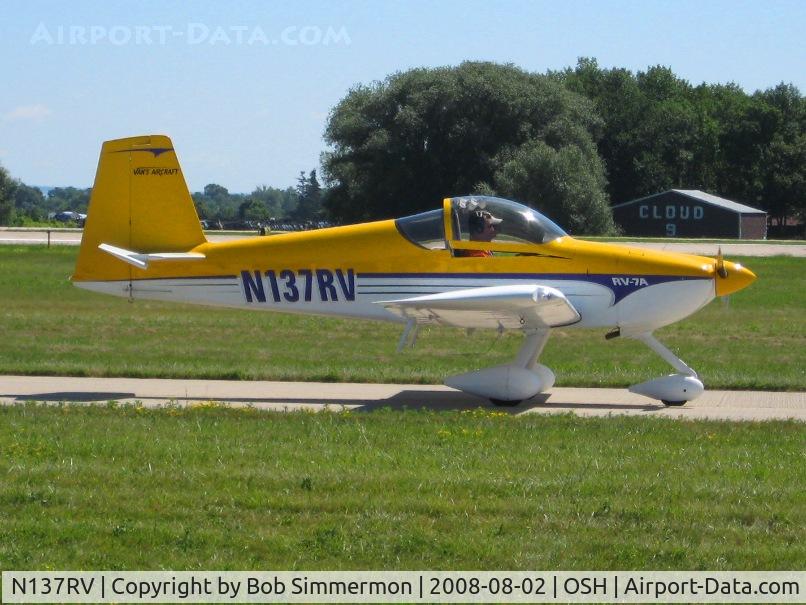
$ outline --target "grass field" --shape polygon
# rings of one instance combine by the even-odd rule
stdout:
[[[487,409],[445,412],[383,409],[367,412],[278,414],[208,405],[189,409],[27,404],[0,408],[0,569],[802,569],[806,556],[804,425],[796,422],[735,423],[691,422],[635,417],[513,416]],[[68,284],[76,248],[0,247],[0,373],[440,382],[445,374],[509,360],[521,339],[447,330],[424,331],[415,350],[395,355],[399,326],[126,301],[85,292]],[[780,257],[744,260],[760,279],[725,305],[717,301],[693,317],[662,331],[659,335],[704,375],[707,386],[803,389],[806,323],[803,260]],[[651,352],[633,341],[604,342],[602,332],[561,330],[550,341],[542,360],[556,370],[561,384],[625,385],[669,371]]]
[[[370,413],[281,414],[216,408],[162,409],[25,405],[0,409],[0,569],[775,569],[802,569],[806,556],[806,516],[802,490],[805,480],[803,425],[792,422],[756,423],[685,422],[648,418],[585,419],[571,416],[512,416],[487,410],[445,412],[380,410]]]
[[[440,383],[446,375],[511,361],[522,339],[517,333],[497,337],[483,330],[468,336],[463,330],[422,329],[415,349],[395,354],[400,325],[339,320],[139,301],[134,303],[81,290],[68,283],[78,249],[69,247],[0,246],[0,374],[37,374],[150,377],[182,377],[420,383]],[[806,390],[806,263],[800,258],[774,257],[740,259],[760,276],[749,288],[732,296],[728,305],[718,299],[690,318],[659,331],[658,336],[699,372],[708,388]],[[627,386],[671,371],[669,367],[644,345],[623,338],[605,342],[603,330],[555,330],[540,360],[555,371],[560,386]]]

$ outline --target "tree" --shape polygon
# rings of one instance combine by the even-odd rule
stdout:
[[[404,215],[435,207],[443,197],[500,188],[496,178],[504,179],[508,194],[541,207],[541,200],[527,197],[538,190],[511,176],[513,163],[525,159],[538,141],[557,152],[567,147],[578,147],[580,156],[588,158],[593,148],[593,134],[602,126],[589,101],[565,88],[556,77],[529,73],[510,65],[466,62],[455,68],[417,69],[392,75],[381,83],[353,88],[332,112],[324,138],[334,149],[322,155],[328,187],[327,210],[332,218],[346,222]],[[586,182],[601,189],[589,198],[605,205],[603,212],[608,212],[603,180],[595,175]],[[578,161],[577,168],[584,170],[599,170],[592,161]],[[559,162],[556,169],[565,169],[570,163]],[[563,157],[572,157],[572,151],[563,151]]]
[[[17,183],[9,176],[5,168],[0,165],[0,225],[9,225],[13,219],[14,215],[14,193],[17,187]]]
[[[260,221],[268,218],[268,210],[265,204],[261,199],[249,196],[240,205],[238,209],[238,215],[241,220],[250,221]]]
[[[244,200],[242,195],[231,195],[226,188],[217,184],[209,184],[205,186],[202,194],[195,194],[193,197],[200,215],[209,220],[215,220],[224,222],[229,221],[233,221],[239,218],[239,209]]]
[[[48,213],[55,213],[68,210],[79,212],[86,213],[88,206],[91,193],[91,188],[81,189],[73,187],[58,187],[52,189],[48,192],[46,204]]]
[[[266,215],[262,218],[285,218],[292,215],[297,203],[297,192],[292,188],[280,189],[261,185],[254,190],[250,195],[251,198],[262,201],[266,208]]]
[[[556,150],[540,140],[517,149],[496,174],[496,180],[502,195],[528,201],[539,200],[541,209],[572,233],[609,233],[615,230],[612,217],[604,191],[605,181],[603,166],[594,146],[586,150],[576,146],[565,146]]]
[[[297,194],[293,188],[280,189],[262,185],[257,187],[249,194],[232,194],[225,187],[215,184],[208,184],[202,192],[193,193],[192,197],[200,218],[213,222],[219,222],[224,223],[248,220],[262,221],[274,218],[284,218],[290,216],[297,203]]]
[[[293,219],[304,221],[317,221],[321,219],[323,213],[321,188],[316,174],[316,170],[311,170],[308,176],[301,170],[296,190],[298,199],[296,208],[293,213]]]
[[[45,198],[42,192],[39,188],[29,186],[19,182],[14,195],[14,202],[15,210],[18,216],[25,216],[37,221],[43,220],[47,218],[47,214],[45,204]]]
[[[608,177],[608,189],[612,200],[617,203],[671,188],[703,188],[701,163],[703,158],[711,155],[717,144],[712,131],[709,138],[701,139],[700,134],[708,131],[700,128],[706,121],[697,111],[694,90],[689,83],[676,77],[669,67],[655,66],[635,75],[624,69],[601,70],[594,58],[580,58],[575,70],[565,70],[564,79],[569,88],[589,97],[605,123],[597,147],[605,163]]]
[[[204,187],[204,195],[209,198],[220,200],[225,199],[229,194],[228,190],[224,187],[217,184],[209,184]]]
[[[196,192],[191,195],[196,209],[197,215],[201,220],[209,219],[213,219],[213,213],[206,197],[203,193]]]
[[[787,218],[793,216],[803,216],[806,208],[806,102],[795,86],[781,83],[777,86],[767,90],[759,96],[773,111],[775,127],[766,150],[763,165],[763,196],[765,207],[771,215],[776,218],[779,225],[785,224]]]

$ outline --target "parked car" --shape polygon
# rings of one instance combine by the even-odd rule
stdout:
[[[54,215],[54,219],[61,222],[67,223],[72,222],[76,223],[79,227],[83,227],[86,220],[87,215],[85,214],[72,211],[63,211]]]

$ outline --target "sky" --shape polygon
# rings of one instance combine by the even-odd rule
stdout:
[[[806,1],[686,0],[551,1],[527,0],[358,0],[236,1],[226,2],[142,1],[65,2],[4,0],[0,5],[0,163],[15,177],[30,185],[88,187],[92,184],[102,141],[141,134],[167,134],[172,138],[191,191],[200,191],[207,183],[218,183],[233,192],[249,192],[258,186],[293,187],[300,172],[318,168],[328,114],[353,86],[372,83],[413,67],[457,65],[466,59],[511,63],[535,73],[575,66],[578,57],[595,57],[601,67],[623,67],[636,71],[662,64],[693,84],[734,82],[749,92],[787,82],[806,92]]]

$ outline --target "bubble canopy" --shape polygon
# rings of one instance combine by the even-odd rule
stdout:
[[[540,213],[530,207],[505,199],[487,196],[463,196],[450,199],[454,231],[454,239],[466,240],[470,239],[469,223],[473,214],[482,211],[486,217],[487,213],[494,219],[501,219],[497,225],[497,234],[496,241],[504,242],[542,244],[567,235],[560,227]],[[459,228],[456,234],[457,223]]]
[[[396,224],[401,234],[417,245],[431,249],[445,249],[448,238],[447,233],[452,233],[452,241],[471,241],[471,222],[478,219],[478,212],[493,219],[496,224],[496,233],[495,242],[502,243],[535,244],[543,244],[567,235],[560,227],[540,213],[530,207],[506,199],[488,196],[462,196],[444,200],[448,207],[398,219]],[[446,219],[450,220],[451,230],[447,230]]]

